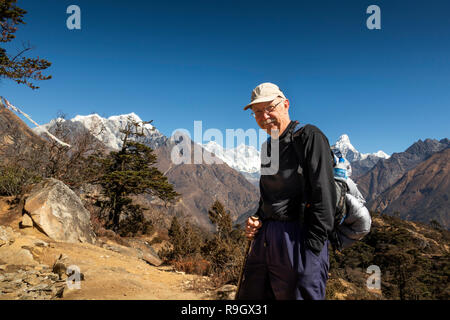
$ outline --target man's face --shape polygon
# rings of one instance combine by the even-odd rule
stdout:
[[[252,106],[252,110],[255,114],[255,119],[260,128],[267,132],[270,136],[271,131],[277,130],[281,134],[289,123],[290,121],[288,112],[289,106],[289,102],[287,99],[277,98],[275,100],[268,102],[264,102],[258,103]]]

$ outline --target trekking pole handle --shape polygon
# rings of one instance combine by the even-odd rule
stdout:
[[[246,244],[246,246],[244,252],[244,258],[243,263],[241,267],[240,274],[239,276],[237,289],[235,295],[235,301],[236,299],[237,301],[240,290],[243,278],[244,270],[246,265],[247,259],[253,240],[251,239],[247,239]],[[259,217],[254,215],[253,214],[250,218],[253,220],[259,221]]]

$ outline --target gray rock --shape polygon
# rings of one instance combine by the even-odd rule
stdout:
[[[15,240],[15,233],[12,229],[11,227],[6,227],[0,226],[0,247],[4,246],[5,245],[11,245]]]
[[[41,240],[38,240],[34,242],[34,245],[40,247],[47,247],[50,245],[46,242]]]
[[[53,179],[46,179],[34,186],[30,192],[30,196],[26,199],[24,209],[28,212],[37,228],[52,239],[60,241],[76,243],[77,242],[85,242],[94,244],[96,240],[92,227],[90,219],[90,214],[84,207],[80,199],[72,190],[59,180]]]
[[[5,288],[0,289],[1,290],[3,294],[12,293],[16,291],[12,288],[7,287]]]
[[[4,276],[5,280],[4,278],[4,281],[8,281],[9,282],[15,279],[15,274],[13,273],[5,273]]]
[[[25,272],[27,273],[25,274],[30,275],[36,275],[40,273],[36,270],[30,270]]]
[[[159,266],[162,264],[162,260],[157,256],[143,251],[141,259],[154,266]]]
[[[31,286],[34,286],[40,283],[41,282],[40,277],[39,277],[35,275],[32,275],[27,277],[24,279],[24,283],[25,282]]]
[[[54,289],[55,289],[53,294],[52,299],[61,298],[63,297],[63,293],[64,293],[65,286],[60,286],[58,287],[54,287]]]
[[[52,289],[51,285],[44,283],[42,283],[27,289],[28,292],[35,291],[52,291]]]
[[[139,258],[154,266],[159,266],[162,264],[162,260],[160,259],[158,255],[155,251],[148,243],[148,242],[143,240],[134,238],[131,238],[126,240],[126,241],[130,247],[136,250],[138,254],[138,258]]]
[[[24,214],[22,217],[22,222],[21,220],[20,227],[22,228],[26,228],[33,227],[33,220],[31,218],[28,214]]]
[[[54,273],[46,275],[45,276],[44,278],[50,279],[50,280],[55,282],[59,280],[59,276],[56,274],[52,274]]]
[[[237,289],[237,286],[233,285],[225,285],[220,288],[216,290],[216,293],[217,299],[222,300],[234,300],[235,293]]]
[[[49,269],[51,268],[47,265],[41,264],[40,265],[35,267],[35,269],[40,271],[43,272],[51,270]]]

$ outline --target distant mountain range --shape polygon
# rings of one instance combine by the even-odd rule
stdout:
[[[425,222],[435,220],[447,228],[449,227],[448,199],[449,195],[447,157],[450,144],[448,139],[436,140],[429,139],[417,141],[403,152],[395,153],[390,156],[382,151],[366,154],[360,153],[351,143],[348,135],[342,134],[332,148],[335,153],[341,153],[352,165],[352,177],[356,182],[368,202],[367,206],[372,210],[390,214],[398,213],[403,218]],[[259,194],[258,188],[259,178],[259,151],[255,148],[243,145],[230,149],[225,149],[212,140],[201,146],[190,141],[193,147],[212,153],[225,163],[212,165],[202,164],[189,164],[173,165],[170,160],[171,149],[178,143],[171,138],[167,138],[151,125],[145,125],[145,143],[154,148],[159,160],[158,166],[175,186],[176,190],[183,194],[183,199],[178,206],[201,225],[208,225],[207,211],[215,198],[223,202],[232,213],[232,217],[242,222],[242,217],[253,213],[257,205]],[[120,149],[120,131],[129,116],[140,122],[139,116],[133,113],[128,115],[115,116],[105,119],[97,115],[79,116],[65,122],[76,132],[83,127],[93,131],[103,128],[101,132],[95,136],[112,150]],[[52,122],[46,126],[51,132]],[[34,128],[35,133],[39,133],[40,128]]]
[[[105,145],[112,150],[118,150],[122,147],[121,134],[120,130],[125,128],[128,119],[131,119],[137,122],[142,122],[142,119],[134,113],[133,113],[116,116],[112,116],[108,118],[104,118],[96,114],[84,116],[78,115],[72,119],[68,120],[59,118],[53,120],[49,123],[33,129],[34,132],[41,135],[44,127],[47,130],[55,129],[57,122],[64,123],[64,128],[70,131],[72,136],[76,136],[78,132],[82,131],[87,129],[99,140]],[[168,138],[159,132],[155,127],[150,124],[145,124],[143,127],[144,134],[143,143],[144,143],[154,149],[165,144]]]
[[[382,159],[372,168],[368,172],[356,179],[360,190],[368,202],[368,208],[387,214],[397,214],[406,219],[427,222],[435,220],[446,228],[450,227],[449,197],[450,191],[448,182],[450,179],[448,163],[448,150],[450,146],[450,140],[446,138],[439,141],[434,139],[420,140],[409,147],[406,151],[394,154],[388,159]]]
[[[412,145],[406,150],[403,152],[395,153],[388,159],[384,159],[377,162],[375,166],[371,168],[368,172],[356,179],[360,190],[368,201],[372,201],[401,178],[406,172],[412,169],[422,162],[430,157],[435,153],[442,151],[450,146],[449,140],[447,139],[437,140],[427,139],[424,141],[420,140]]]
[[[214,141],[210,141],[202,146],[215,155],[234,169],[240,172],[253,184],[258,187],[259,186],[260,170],[260,152],[254,147],[243,145],[243,144],[235,148],[225,149]],[[381,150],[375,153],[370,153],[364,154],[359,152],[351,143],[348,135],[344,134],[339,137],[337,142],[331,147],[335,153],[339,153],[351,163],[352,171],[352,177],[356,177],[365,173],[369,170],[381,159],[388,159],[390,156]]]
[[[335,144],[331,147],[335,154],[340,154],[346,159],[350,162],[352,171],[350,176],[354,179],[364,174],[369,170],[381,159],[387,159],[391,156],[380,150],[374,153],[360,153],[351,143],[349,138],[347,134],[342,134],[339,138]]]
[[[450,228],[450,212],[449,199],[450,181],[449,177],[450,167],[450,147],[435,153],[412,169],[408,171],[398,180],[392,185],[383,191],[380,195],[370,202],[369,209],[375,211],[394,214],[398,212],[400,217],[407,220],[412,220],[422,222],[428,222],[433,219],[437,221],[446,228]]]
[[[259,187],[260,171],[261,162],[260,161],[260,152],[256,148],[242,144],[236,148],[226,149],[221,146],[213,141],[203,144],[203,148],[208,151],[214,154],[225,163],[242,174],[247,180],[257,187]]]
[[[103,118],[96,114],[85,116],[77,116],[70,120],[57,119],[53,120],[48,124],[41,126],[41,128],[49,129],[55,126],[56,121],[64,121],[67,128],[75,134],[76,131],[87,129],[93,133],[99,140],[112,150],[119,150],[121,146],[121,136],[120,129],[123,129],[128,118],[138,122],[143,121],[140,117],[134,113]],[[247,180],[257,187],[259,186],[260,170],[260,153],[256,148],[242,144],[234,148],[226,149],[214,141],[210,141],[202,145],[203,149],[213,154],[229,166],[244,175]],[[381,150],[375,153],[365,154],[358,152],[351,143],[348,135],[342,134],[332,148],[336,152],[338,151],[351,163],[354,177],[359,176],[366,172],[376,164],[379,159],[387,159],[390,157]],[[154,149],[165,145],[168,139],[150,124],[144,124],[144,131],[145,136],[143,142]],[[37,133],[42,133],[40,128],[32,129]]]
[[[171,160],[171,153],[174,146],[181,142],[171,138],[166,137],[150,124],[145,124],[143,142],[154,149],[158,159],[157,167],[168,177],[169,182],[173,184],[176,191],[183,196],[171,211],[181,211],[185,215],[190,217],[193,222],[206,228],[212,228],[208,216],[208,211],[215,200],[221,201],[230,212],[231,217],[235,220],[240,215],[255,211],[259,198],[259,191],[238,171],[232,168],[225,162],[221,164],[193,164],[173,164]],[[120,129],[125,128],[128,118],[138,122],[142,121],[136,114],[133,113],[103,118],[96,114],[85,116],[78,116],[69,120],[59,119],[53,120],[49,123],[32,130],[38,134],[44,134],[42,128],[53,133],[57,126],[64,127],[66,131],[70,133],[68,139],[76,139],[77,134],[89,130],[94,136],[111,150],[119,150],[122,145]],[[191,146],[191,152],[198,150],[203,153],[209,153],[206,149],[190,140],[187,136],[183,136]],[[157,199],[147,199],[149,204],[159,205]],[[237,154],[245,153],[247,148],[240,148],[236,150]],[[242,161],[240,165],[245,165]]]

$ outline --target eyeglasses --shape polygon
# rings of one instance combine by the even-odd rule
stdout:
[[[260,116],[264,113],[269,113],[273,111],[283,100],[282,100],[277,103],[277,104],[273,106],[269,106],[260,111],[255,111],[251,112],[251,116],[253,116],[255,118]]]

